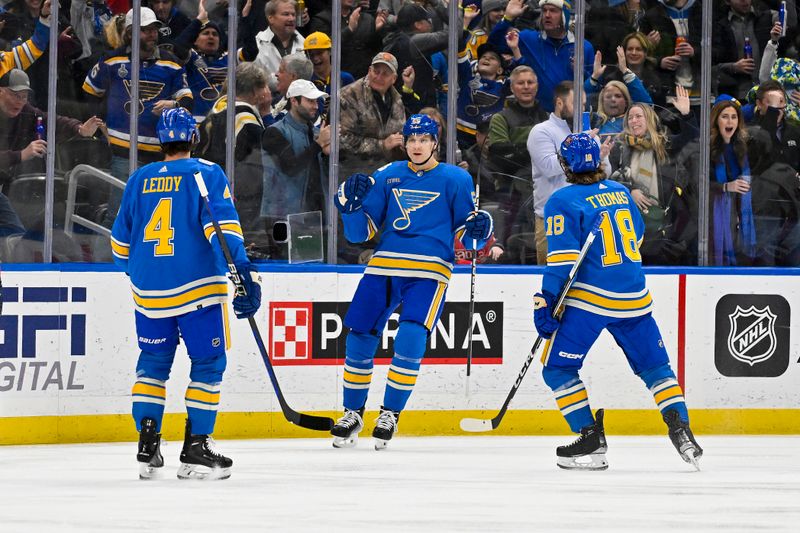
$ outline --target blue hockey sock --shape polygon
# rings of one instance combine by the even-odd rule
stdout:
[[[379,341],[379,337],[372,335],[356,332],[351,330],[346,339],[346,355],[343,380],[343,404],[346,409],[359,410],[365,406],[373,373],[374,357]]]
[[[665,364],[643,372],[639,376],[650,390],[658,407],[662,414],[670,410],[677,410],[681,420],[685,422],[689,421],[688,411],[682,390],[672,370],[668,364]]]
[[[188,384],[185,396],[185,401],[188,417],[191,423],[192,434],[199,435],[204,435],[213,434],[220,396],[220,383],[211,384],[193,381]]]
[[[137,379],[132,389],[132,413],[136,426],[137,431],[141,431],[141,421],[145,418],[152,418],[156,423],[156,428],[157,432],[161,432],[161,425],[165,407],[166,391],[166,381],[140,376]]]
[[[580,429],[594,424],[594,419],[589,404],[587,391],[576,370],[561,370],[545,366],[543,370],[543,377],[545,382],[554,393],[557,405],[565,419],[574,433],[580,433]]]
[[[416,382],[424,353],[426,348],[428,330],[420,324],[404,320],[400,324],[394,345],[395,352],[387,377],[387,384],[384,396],[383,407],[399,413],[404,409]]]

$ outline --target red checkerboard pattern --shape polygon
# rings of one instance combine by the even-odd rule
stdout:
[[[272,359],[287,360],[310,359],[312,303],[308,302],[270,302],[270,354]]]

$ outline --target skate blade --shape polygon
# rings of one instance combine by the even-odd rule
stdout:
[[[696,471],[700,471],[699,459],[702,455],[702,453],[698,453],[697,449],[692,446],[688,446],[682,450],[681,450],[680,454],[683,460],[687,463],[692,464]]]
[[[388,445],[389,442],[390,441],[376,438],[374,440],[374,447],[376,451],[378,451],[386,449]]]
[[[156,467],[152,466],[147,463],[139,463],[139,479],[144,480],[155,479],[160,479],[163,475],[163,467]]]
[[[600,453],[576,457],[557,457],[557,466],[563,469],[570,470],[579,470],[596,471],[605,470],[609,467],[604,453]]]
[[[231,468],[212,468],[200,465],[181,463],[177,473],[177,478],[184,480],[222,480],[230,478],[231,474]]]
[[[352,437],[338,437],[334,436],[332,444],[334,448],[342,449],[353,448],[357,445],[358,437],[357,435]]]

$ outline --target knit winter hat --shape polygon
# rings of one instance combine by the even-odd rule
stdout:
[[[571,2],[568,0],[539,0],[539,4],[538,4],[540,8],[547,4],[555,6],[562,10],[562,21],[564,25],[564,28],[569,29],[570,22],[572,9]]]
[[[508,3],[508,0],[483,0],[481,7],[481,12],[484,16],[491,11],[499,9],[505,9]]]

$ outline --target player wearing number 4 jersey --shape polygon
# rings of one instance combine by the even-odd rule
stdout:
[[[570,185],[555,192],[544,206],[545,226],[548,244],[547,264],[543,278],[542,289],[535,297],[534,322],[539,335],[548,339],[542,357],[544,380],[553,391],[559,408],[573,432],[581,434],[573,444],[557,447],[557,465],[569,469],[601,470],[608,468],[602,408],[593,416],[589,405],[587,389],[578,374],[588,352],[602,331],[607,330],[623,350],[630,366],[650,390],[668,428],[669,437],[684,460],[697,466],[702,452],[690,429],[688,413],[681,388],[671,368],[661,335],[652,314],[652,299],[645,282],[639,249],[644,231],[644,223],[627,188],[607,178],[599,167],[600,155],[598,145],[587,134],[572,134],[562,143],[559,158]],[[554,318],[554,303],[597,217],[601,217],[599,237],[590,248],[564,301],[565,308],[560,319]]]
[[[157,477],[164,463],[160,450],[160,434],[166,396],[166,385],[180,336],[191,359],[190,382],[184,396],[188,417],[178,478],[224,479],[230,476],[232,461],[215,451],[212,440],[228,343],[226,264],[212,222],[196,184],[194,174],[201,172],[209,192],[208,197],[224,234],[247,294],[235,296],[233,306],[238,318],[252,317],[260,305],[260,289],[255,272],[244,251],[241,226],[231,198],[226,176],[218,165],[199,159],[188,158],[191,148],[197,139],[196,122],[188,111],[181,108],[164,111],[158,123],[158,135],[166,160],[142,167],[130,177],[125,188],[121,208],[113,226],[111,241],[114,260],[130,277],[135,307],[136,330],[140,351],[133,390],[133,417],[140,435],[138,454],[141,478]]]

